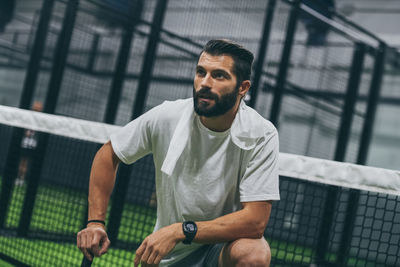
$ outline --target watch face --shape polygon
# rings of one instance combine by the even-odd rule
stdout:
[[[183,228],[183,231],[186,237],[185,240],[181,241],[185,244],[191,244],[191,243],[195,236],[197,232],[197,225],[192,221],[187,221],[182,224]]]
[[[195,226],[193,224],[189,223],[190,224],[186,224],[186,229],[191,232],[194,232],[195,230]]]

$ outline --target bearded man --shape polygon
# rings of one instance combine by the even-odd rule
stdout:
[[[271,254],[269,246],[263,235],[271,212],[271,201],[279,199],[278,164],[279,145],[277,131],[274,126],[242,101],[251,84],[250,79],[253,54],[238,44],[227,40],[211,40],[205,46],[199,56],[194,79],[193,98],[163,103],[134,120],[111,136],[110,140],[96,153],[90,177],[89,200],[89,211],[87,228],[78,233],[77,244],[87,258],[104,254],[110,244],[104,225],[108,201],[115,182],[115,174],[119,161],[130,164],[152,152],[156,171],[157,219],[154,232],[145,238],[136,252],[134,265],[149,266],[269,266]]]

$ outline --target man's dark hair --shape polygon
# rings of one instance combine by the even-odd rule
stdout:
[[[200,54],[204,52],[214,56],[224,55],[225,54],[233,57],[234,63],[233,73],[236,75],[238,84],[245,80],[250,80],[252,64],[255,56],[251,52],[240,45],[233,42],[233,41],[222,39],[218,39],[216,40],[211,40],[207,42]]]

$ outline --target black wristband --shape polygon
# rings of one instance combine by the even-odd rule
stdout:
[[[186,239],[181,242],[184,244],[190,245],[193,240],[197,232],[197,226],[195,222],[191,221],[186,221],[182,223],[182,229]]]
[[[101,220],[89,220],[88,219],[87,224],[92,223],[100,223],[104,225],[105,227],[105,221]]]

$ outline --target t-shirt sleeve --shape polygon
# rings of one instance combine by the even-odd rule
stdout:
[[[153,131],[152,126],[157,115],[157,110],[158,109],[154,108],[126,125],[110,136],[111,145],[115,153],[122,162],[126,164],[131,164],[143,157],[152,152],[152,139]]]
[[[246,168],[240,183],[240,201],[243,202],[259,201],[274,200],[280,200],[279,187],[278,162],[279,152],[279,140],[277,131],[275,129],[273,132],[255,147]]]

